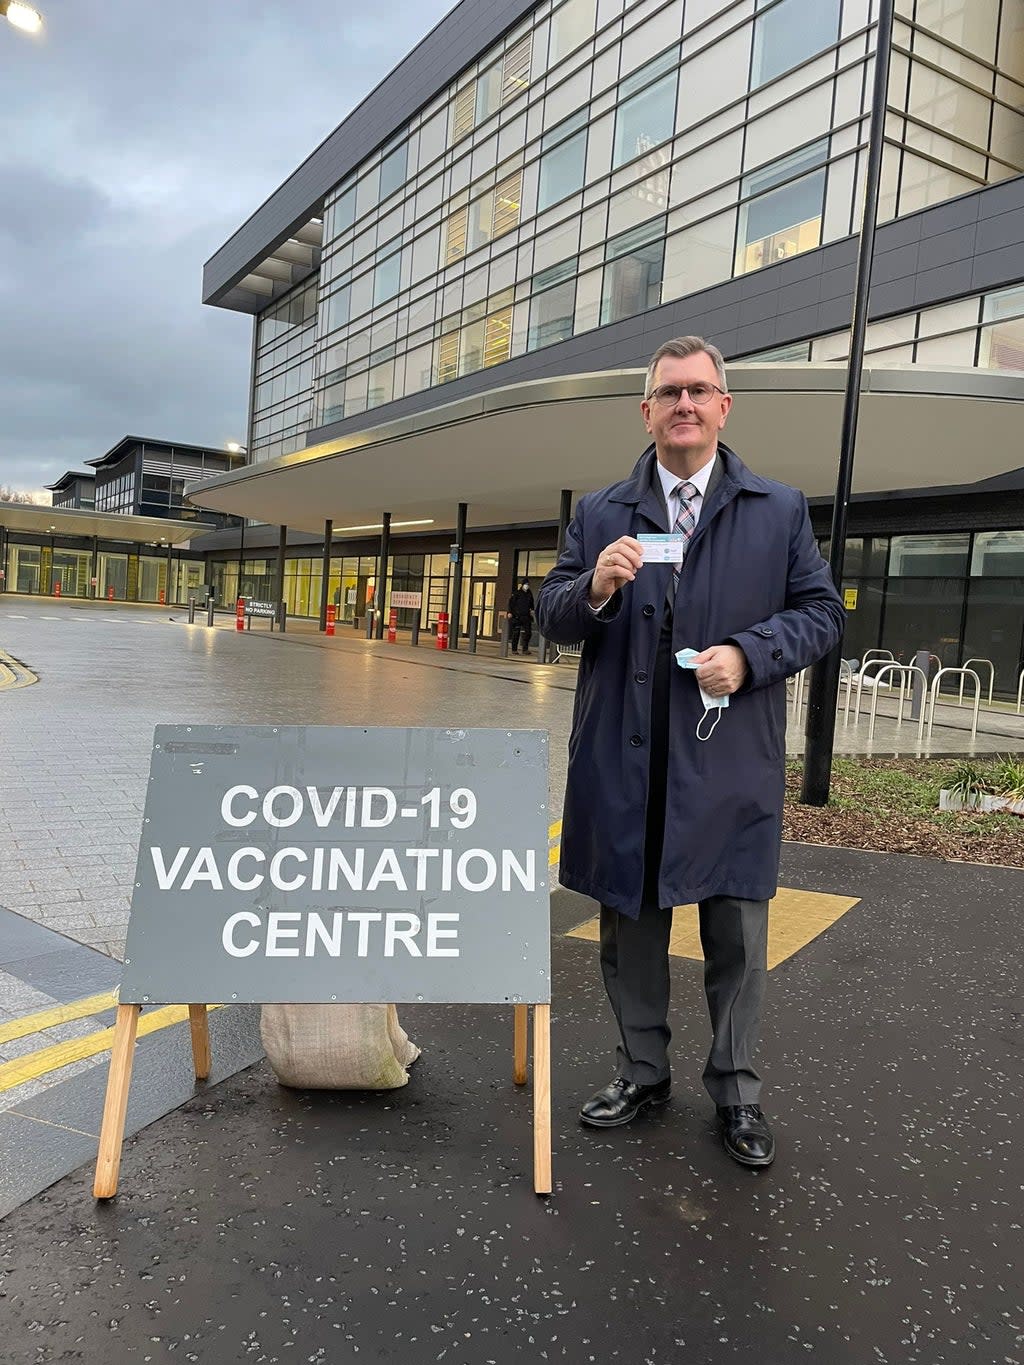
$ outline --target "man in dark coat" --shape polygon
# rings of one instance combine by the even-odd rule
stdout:
[[[786,679],[825,655],[841,638],[845,611],[816,545],[802,493],[752,473],[719,438],[731,405],[721,353],[697,336],[666,343],[651,360],[641,412],[652,442],[626,481],[581,498],[561,557],[539,590],[537,616],[543,636],[557,643],[583,642],[571,737],[561,846],[560,881],[601,904],[601,966],[621,1037],[616,1078],[583,1105],[580,1121],[597,1128],[621,1124],[669,1098],[668,948],[673,906],[697,902],[713,1038],[703,1079],[721,1118],[726,1150],[743,1165],[766,1166],[774,1157],[774,1139],[759,1105],[761,1082],[753,1059],[766,978],[767,904],[777,889],[784,787]],[[655,562],[655,543],[637,537],[670,533],[673,562]],[[685,667],[674,656],[694,650]]]
[[[524,579],[510,597],[508,604],[508,614],[510,622],[510,638],[511,652],[516,654],[518,642],[522,639],[522,651],[524,655],[528,653],[532,634],[532,625],[534,610],[534,599],[528,580]]]

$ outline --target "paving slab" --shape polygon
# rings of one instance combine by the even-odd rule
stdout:
[[[699,963],[673,959],[674,1101],[623,1129],[595,1133],[576,1124],[578,1102],[610,1075],[613,1036],[593,945],[563,935],[594,907],[563,892],[557,899],[554,947],[554,1195],[541,1200],[531,1191],[530,1094],[512,1086],[510,1012],[491,1008],[403,1006],[401,1020],[424,1050],[405,1089],[377,1094],[295,1092],[279,1087],[265,1062],[241,1072],[144,1130],[126,1146],[119,1198],[101,1206],[90,1200],[91,1166],[66,1178],[0,1224],[10,1365],[62,1360],[332,1361],[354,1359],[480,1365],[524,1359],[575,1362],[795,1362],[1019,1365],[1022,1300],[1019,1169],[1021,1002],[1013,957],[1024,872],[788,844],[783,879],[819,892],[856,895],[860,903],[770,975],[763,1055],[781,1154],[769,1171],[742,1170],[723,1153],[698,1076],[707,1042]]]

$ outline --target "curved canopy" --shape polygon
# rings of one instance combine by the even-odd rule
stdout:
[[[329,517],[340,531],[370,529],[387,510],[396,521],[451,528],[459,501],[469,504],[469,525],[479,527],[551,521],[557,517],[560,489],[587,492],[625,477],[648,441],[638,412],[645,372],[630,370],[565,376],[511,385],[377,425],[191,486],[188,499],[197,506],[318,533]],[[961,485],[1005,472],[1020,465],[1019,439],[1024,408],[1024,374],[907,366],[864,371],[854,481],[857,493]],[[734,401],[724,438],[756,472],[799,487],[810,497],[834,494],[845,378],[841,365],[730,365],[729,379]]]
[[[161,546],[179,545],[216,528],[200,519],[185,520],[106,513],[83,509],[57,508],[32,504],[0,502],[0,525],[8,531],[23,532],[41,536],[97,537],[102,540]]]

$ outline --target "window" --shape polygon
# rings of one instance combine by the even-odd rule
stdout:
[[[522,198],[522,171],[520,170],[502,180],[496,187],[494,197],[492,237],[499,237],[518,225]]]
[[[452,107],[451,142],[455,143],[470,132],[475,125],[476,83],[471,81],[457,92]]]
[[[470,133],[477,124],[482,122],[529,86],[532,55],[532,34],[527,33],[510,47],[499,60],[457,91],[451,107],[450,124],[450,144],[454,144]]]
[[[937,534],[902,535],[892,536],[889,569],[890,577],[924,577],[963,576],[967,571],[968,563],[969,537],[968,533],[935,533]]]
[[[753,46],[752,91],[836,42],[839,32],[840,0],[782,0],[768,9],[762,0],[759,6],[764,12],[755,17]]]
[[[444,264],[448,265],[457,260],[466,254],[468,234],[469,216],[469,209],[467,205],[451,214],[446,225],[445,252]]]
[[[353,225],[355,218],[355,189],[353,185],[341,195],[335,202],[333,210],[333,235],[337,237]]]
[[[454,329],[442,334],[438,342],[437,383],[442,384],[457,377],[459,368],[460,346],[460,330]]]
[[[575,256],[533,277],[534,296],[531,302],[527,350],[535,350],[567,339],[573,335],[573,321],[576,298],[576,276],[579,259]]]
[[[505,52],[502,65],[501,104],[506,104],[529,86],[532,54],[532,34],[527,33]]]
[[[665,246],[664,239],[665,223],[662,219],[612,239],[607,245],[601,308],[601,325],[607,324],[645,311],[658,305],[660,301]]]
[[[985,296],[980,354],[978,363],[981,367],[1002,370],[1024,370],[1024,288],[1013,288]]]
[[[508,305],[491,314],[485,319],[483,364],[485,368],[502,362],[510,357],[511,351],[512,316],[512,304]]]
[[[549,65],[553,66],[569,53],[594,34],[596,23],[596,0],[568,0],[552,14],[549,56]]]
[[[621,83],[619,89],[620,104],[616,116],[613,164],[615,168],[652,149],[672,136],[675,126],[678,50],[674,47]]]
[[[401,252],[397,252],[386,259],[377,266],[374,276],[373,301],[374,306],[378,305],[395,296],[399,292],[401,269]]]
[[[407,173],[408,144],[404,142],[385,156],[381,163],[379,195],[382,201],[400,187],[405,181]]]
[[[553,204],[582,188],[585,179],[588,109],[583,109],[559,125],[544,137],[539,172],[538,209],[540,213]]]
[[[740,210],[735,273],[743,274],[818,246],[820,242],[825,182],[824,163],[827,157],[828,141],[824,139],[807,148],[783,158],[745,177],[741,189],[742,197],[753,196]]]

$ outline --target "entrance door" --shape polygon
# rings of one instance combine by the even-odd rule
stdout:
[[[471,578],[467,604],[464,610],[463,633],[468,634],[470,620],[473,615],[478,618],[478,638],[492,638],[495,634],[495,593],[496,583],[493,578]]]

